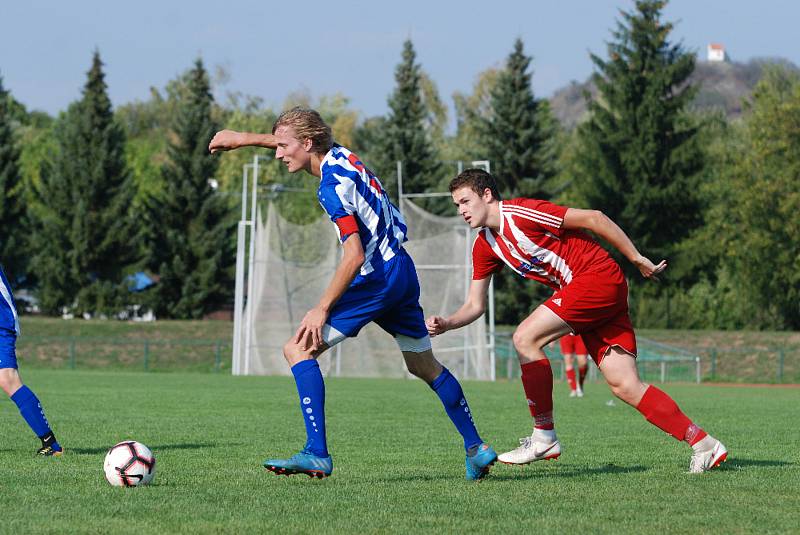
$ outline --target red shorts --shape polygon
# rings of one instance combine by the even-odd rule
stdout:
[[[580,334],[588,352],[598,365],[611,347],[616,346],[635,356],[637,352],[635,335],[628,313],[628,291],[627,284],[619,267],[615,263],[613,268],[609,267],[598,272],[582,274],[573,278],[571,282],[559,290],[548,300],[543,303],[570,326],[575,334]]]
[[[580,335],[568,334],[560,338],[560,346],[562,355],[564,354],[587,355],[587,349]]]

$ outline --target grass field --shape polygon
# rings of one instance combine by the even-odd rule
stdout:
[[[560,460],[523,467],[496,466],[488,478],[480,483],[465,482],[461,443],[434,394],[421,381],[336,379],[327,381],[329,438],[335,466],[333,477],[319,482],[303,476],[278,477],[260,468],[264,456],[292,454],[305,440],[293,382],[289,378],[233,377],[223,374],[172,373],[166,374],[23,369],[24,378],[40,397],[68,454],[60,458],[35,458],[37,443],[7,397],[0,401],[0,533],[190,533],[349,532],[620,533],[796,533],[800,524],[800,389],[675,385],[665,387],[691,416],[726,443],[730,451],[729,461],[716,471],[698,476],[686,475],[690,449],[647,424],[637,412],[617,401],[612,407],[606,386],[590,385],[584,399],[569,399],[564,384],[556,384],[556,414],[564,452]],[[483,436],[500,450],[511,448],[530,426],[518,381],[494,383],[466,382],[465,388]],[[109,487],[102,476],[102,461],[107,447],[129,437],[150,445],[158,459],[158,471],[153,486],[130,489]]]

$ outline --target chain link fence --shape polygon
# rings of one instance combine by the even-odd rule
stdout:
[[[659,342],[639,336],[637,340],[638,350],[637,365],[641,378],[647,382],[717,382],[793,384],[800,383],[800,351],[785,347],[704,347],[690,350]],[[498,333],[496,340],[496,373],[498,378],[514,379],[520,377],[520,369],[510,333]],[[544,350],[553,364],[554,378],[565,380],[564,360],[557,343]],[[599,379],[597,367],[591,364],[587,380],[592,381]]]
[[[98,369],[165,372],[171,371],[220,372],[230,373],[231,339],[165,339],[64,336],[22,336],[17,341],[17,354],[23,368]],[[638,336],[639,355],[637,361],[640,376],[647,382],[716,382],[793,384],[800,383],[800,353],[795,346],[731,347],[704,347],[691,351]],[[496,378],[501,379],[517,379],[520,375],[519,362],[509,333],[497,333],[496,338]],[[565,380],[564,360],[557,343],[544,350],[553,363],[554,377],[558,380]],[[587,381],[595,381],[600,379],[596,366],[590,365]]]
[[[645,382],[700,382],[702,369],[700,357],[675,348],[663,347],[658,343],[638,338],[639,354],[637,358],[637,365],[640,376]],[[514,379],[519,377],[521,373],[516,352],[510,334],[498,334],[496,340],[496,360],[497,364],[496,373],[498,378]],[[554,380],[566,380],[565,362],[558,343],[545,348],[545,352],[553,365]],[[594,364],[590,364],[586,381],[594,382],[601,378],[597,368]]]

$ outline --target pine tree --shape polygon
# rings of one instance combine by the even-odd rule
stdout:
[[[642,252],[656,261],[670,257],[684,238],[701,223],[699,202],[696,190],[697,177],[703,166],[703,156],[698,139],[698,127],[685,111],[695,93],[695,87],[686,83],[695,66],[695,57],[667,40],[673,24],[661,22],[661,11],[666,2],[660,0],[636,1],[636,12],[622,12],[622,19],[613,33],[615,40],[608,45],[609,58],[604,60],[595,55],[591,56],[597,70],[593,78],[601,95],[599,99],[589,102],[590,119],[578,128],[579,146],[576,182],[581,196],[589,207],[601,210],[620,225],[632,238]],[[622,262],[624,269],[635,281],[638,273],[630,263]]]
[[[131,212],[131,203],[135,196],[135,187],[126,166],[124,157],[125,137],[121,128],[114,119],[99,52],[95,51],[81,100],[71,104],[56,126],[55,133],[58,150],[42,169],[41,182],[36,192],[39,206],[35,245],[34,267],[40,283],[40,301],[45,311],[56,312],[62,307],[71,307],[75,313],[114,313],[127,304],[128,294],[125,279],[138,259],[137,231]]]
[[[531,83],[530,64],[531,58],[525,55],[522,39],[517,39],[503,69],[499,71],[491,84],[489,106],[483,110],[471,110],[468,117],[475,127],[480,144],[486,152],[480,156],[490,159],[492,172],[504,197],[515,197],[520,196],[549,199],[548,182],[555,174],[557,155],[555,150],[556,122],[546,101],[535,98]],[[516,323],[531,312],[531,303],[546,297],[544,288],[532,287],[510,270],[502,270],[495,279],[497,318],[500,323]]]
[[[27,233],[23,227],[26,211],[22,196],[22,185],[19,164],[19,151],[14,138],[12,126],[12,99],[10,93],[4,89],[1,76],[0,79],[0,230],[0,263],[13,286],[25,273]]]
[[[403,161],[402,173],[403,187],[404,192],[422,193],[428,191],[438,183],[441,170],[429,131],[430,121],[430,112],[424,100],[421,67],[416,62],[416,55],[411,40],[406,40],[403,46],[402,59],[395,71],[396,88],[388,100],[390,111],[381,143],[382,149],[376,172],[393,198],[396,198],[397,188],[396,161]]]
[[[556,156],[553,152],[553,145],[550,141],[556,133],[556,124],[547,102],[535,98],[531,84],[531,75],[528,71],[532,59],[524,54],[522,39],[518,38],[504,68],[499,74],[491,92],[491,105],[487,115],[478,122],[479,138],[486,151],[486,156],[491,162],[492,170],[504,195],[512,197],[521,196],[548,199],[547,182],[555,173]]]
[[[199,58],[194,67],[185,76],[178,100],[167,152],[168,160],[162,169],[163,189],[146,199],[146,264],[160,279],[151,292],[152,305],[157,316],[173,318],[199,318],[227,303],[232,293],[232,267],[235,261],[232,211],[225,198],[215,193],[208,181],[214,177],[219,159],[208,152],[207,146],[218,126],[212,118],[212,98],[207,71]]]

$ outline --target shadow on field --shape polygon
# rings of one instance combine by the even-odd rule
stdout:
[[[595,467],[576,467],[549,469],[544,470],[538,469],[529,469],[519,466],[499,467],[495,466],[492,470],[489,477],[493,479],[510,480],[542,478],[543,477],[569,478],[574,477],[585,477],[588,475],[607,475],[626,474],[646,471],[650,468],[641,465],[629,466],[619,466],[612,464],[606,464]]]
[[[184,443],[180,444],[170,444],[147,446],[154,452],[169,450],[198,449],[216,447],[218,443]],[[106,453],[109,448],[107,447],[103,447],[99,448],[69,448],[69,452],[80,454],[95,454]]]
[[[718,467],[724,470],[737,469],[742,469],[750,467],[769,467],[790,466],[796,463],[788,461],[751,459],[735,457],[737,458],[730,458]]]
[[[495,465],[487,477],[492,480],[516,480],[546,478],[554,477],[559,478],[584,477],[588,475],[610,475],[646,472],[649,468],[640,465],[623,467],[611,464],[607,464],[593,468],[585,467],[579,467],[544,469],[527,469],[521,466],[501,466]],[[428,474],[391,476],[378,478],[382,481],[431,481],[442,480],[443,474]]]

